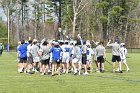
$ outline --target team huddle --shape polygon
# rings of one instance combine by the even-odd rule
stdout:
[[[96,65],[96,72],[104,72],[105,70],[104,63],[106,59],[106,50],[104,46],[103,47],[103,42],[101,42],[95,43],[96,47],[96,48],[93,49],[89,40],[82,42],[84,41],[72,41],[64,40],[66,41],[47,40],[43,39],[39,44],[38,40],[34,39],[33,40],[25,41],[24,40],[20,41],[18,46],[17,48],[18,66],[18,72],[22,73],[23,72],[30,74],[33,72],[35,73],[40,72],[42,76],[43,75],[48,75],[51,73],[52,76],[54,76],[57,72],[59,76],[60,75],[63,73],[65,73],[67,74],[71,72],[75,75],[82,75],[80,74],[86,75],[93,70],[92,64],[93,60],[95,61]],[[121,63],[124,63],[126,66],[126,70],[129,71],[128,65],[126,63],[126,58],[127,50],[124,43],[118,44],[117,42],[110,44],[110,40],[107,44],[107,46],[111,46],[112,48],[112,52],[113,72],[117,72],[115,71],[122,73],[122,68]],[[117,69],[115,69],[115,66],[116,60],[119,64]]]

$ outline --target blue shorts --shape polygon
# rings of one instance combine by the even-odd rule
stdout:
[[[52,58],[52,63],[55,64],[60,64],[61,60],[62,59],[56,58]]]

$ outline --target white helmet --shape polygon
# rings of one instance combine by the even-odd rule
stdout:
[[[86,43],[86,45],[91,45],[89,40],[87,40]]]
[[[37,39],[33,39],[33,42],[37,42]]]
[[[120,43],[121,46],[124,46],[126,44],[124,43]]]
[[[98,42],[94,43],[97,45],[100,43]]]

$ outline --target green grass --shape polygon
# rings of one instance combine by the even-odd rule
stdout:
[[[111,73],[111,67],[106,61],[105,66],[107,71],[104,73],[97,73],[95,72],[89,74],[91,75],[86,76],[80,75],[82,76],[75,76],[71,73],[67,75],[56,76],[52,77],[51,75],[47,76],[41,76],[39,73],[31,75],[27,75],[24,73],[20,74],[17,72],[17,68],[16,53],[14,52],[9,52],[11,53],[4,52],[2,56],[0,56],[0,93],[139,93],[140,89],[140,68],[139,70],[140,64],[140,54],[128,54],[127,62],[131,70],[130,72],[123,71],[125,72],[121,74],[119,73]],[[111,54],[107,54],[108,59],[106,60],[110,61],[111,57]],[[93,64],[93,65],[95,69],[95,64]],[[125,69],[124,65],[123,68],[124,69]]]

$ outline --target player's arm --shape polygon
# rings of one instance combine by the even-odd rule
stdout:
[[[111,41],[110,39],[106,46],[112,46],[112,45],[111,43],[110,45]]]
[[[106,49],[104,47],[104,59],[106,59]]]
[[[21,57],[20,56],[20,51],[18,51],[17,54],[17,58]]]
[[[94,53],[94,60],[97,61],[97,52],[95,48]]]
[[[93,40],[91,41],[95,44],[97,43]]]
[[[17,50],[17,58],[21,57],[20,56],[20,46]]]

